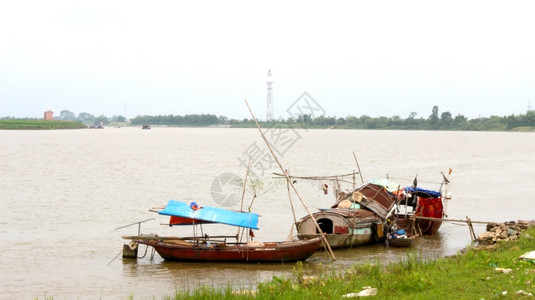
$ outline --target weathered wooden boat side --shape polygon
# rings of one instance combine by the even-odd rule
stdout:
[[[377,242],[384,236],[382,218],[372,211],[367,209],[357,208],[330,208],[313,213],[312,215],[318,224],[331,248],[345,248]],[[307,239],[319,236],[320,234],[310,216],[304,216],[297,224],[298,239]],[[373,203],[378,210],[383,212],[390,207],[390,203],[385,207],[369,198],[369,203]]]
[[[330,234],[324,236],[332,249],[341,248],[348,248],[354,246],[369,244],[374,242],[373,232],[368,228],[363,228],[352,234]],[[320,236],[319,234],[299,234],[298,237],[300,239],[312,238]]]
[[[276,262],[303,261],[307,259],[319,249],[321,242],[321,238],[315,238],[310,240],[264,243],[232,245],[220,244],[211,245],[207,244],[197,245],[181,240],[179,242],[170,240],[134,240],[140,244],[145,244],[153,247],[163,259],[174,261],[193,261],[216,262]]]
[[[437,234],[442,224],[442,220],[430,220],[413,218],[410,216],[398,215],[395,220],[396,225],[400,228],[404,229],[410,232],[420,233],[423,235],[432,235]]]
[[[395,238],[389,238],[388,241],[389,245],[395,247],[410,247],[414,244],[415,238],[416,240],[415,236],[409,236],[411,237]]]

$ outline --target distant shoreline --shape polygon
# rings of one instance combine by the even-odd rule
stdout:
[[[91,128],[79,121],[46,120],[9,119],[11,120],[0,120],[0,130],[45,130],[68,129],[86,129]],[[448,129],[410,128],[397,127],[381,128],[353,128],[346,126],[322,126],[314,125],[312,126],[304,126],[308,129],[352,130],[407,130],[454,131],[482,131],[505,132],[535,132],[535,126],[520,126],[507,130],[498,130],[495,128],[482,129],[478,130]],[[188,125],[179,126],[167,125],[150,125],[154,128],[162,127],[163,128],[255,128],[255,126],[247,124],[220,124],[218,125],[206,125],[202,126]],[[104,128],[109,127],[140,127],[141,126],[120,122],[115,122],[110,124],[105,124]],[[288,126],[288,123],[265,123],[260,126],[264,128]],[[304,128],[298,124],[291,124],[293,128]]]
[[[0,130],[43,130],[66,129],[76,129],[89,128],[81,122],[71,121],[47,120],[33,120],[15,119],[10,120],[0,120]]]

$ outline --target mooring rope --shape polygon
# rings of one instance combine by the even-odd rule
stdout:
[[[122,249],[107,265],[110,265],[123,251]]]
[[[143,259],[146,255],[149,247],[150,246],[146,245],[145,254],[144,252],[143,256],[137,258],[139,259]]]

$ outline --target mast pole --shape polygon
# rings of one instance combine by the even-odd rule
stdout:
[[[361,180],[362,183],[364,183],[362,174],[360,168],[358,161],[354,152],[353,151],[353,155],[357,165],[358,170]]]
[[[317,229],[320,233],[323,243],[325,247],[328,251],[332,259],[336,260],[331,248],[326,239],[324,234],[319,225],[308,208],[306,204],[295,186],[292,182],[288,174],[278,159],[271,147],[260,127],[258,122],[251,109],[246,99],[245,102],[256,125],[260,133],[262,138],[266,144],[273,158],[274,158],[282,172],[283,172],[288,182],[298,197],[303,206],[315,224]]]

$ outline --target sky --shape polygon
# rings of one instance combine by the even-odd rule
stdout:
[[[41,118],[45,110],[52,109],[56,117],[63,110],[79,113],[113,116],[212,114],[238,119],[251,117],[244,102],[245,98],[259,119],[266,119],[268,70],[272,70],[274,114],[277,119],[290,117],[288,110],[305,91],[327,116],[399,116],[406,119],[412,112],[418,117],[428,118],[434,106],[455,116],[460,114],[470,118],[524,114],[535,101],[535,1],[237,1],[21,1],[1,1],[0,8],[0,116]]]

